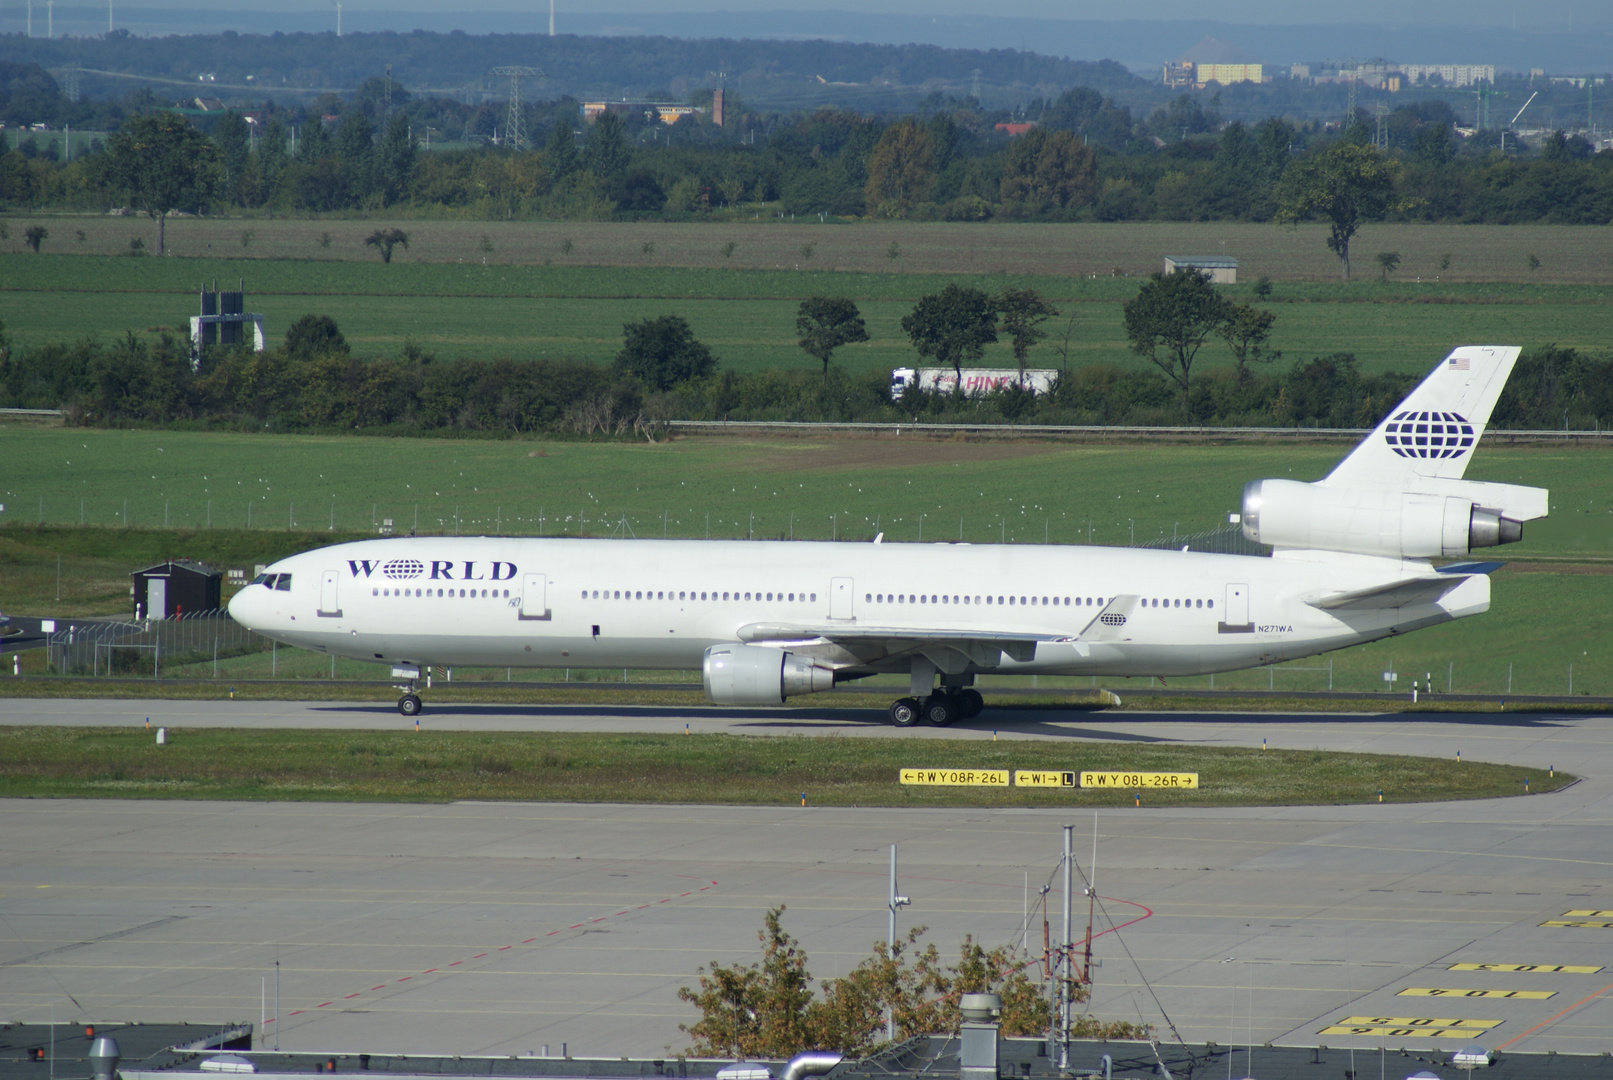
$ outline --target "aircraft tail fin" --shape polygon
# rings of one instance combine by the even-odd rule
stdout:
[[[1415,476],[1460,480],[1519,355],[1519,346],[1460,346],[1451,352],[1322,483],[1392,488]]]

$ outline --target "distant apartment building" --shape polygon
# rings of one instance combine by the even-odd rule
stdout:
[[[1399,64],[1399,71],[1410,84],[1430,80],[1437,75],[1444,85],[1458,88],[1472,86],[1484,82],[1495,83],[1496,69],[1494,65],[1439,65]]]
[[[1244,82],[1263,82],[1263,65],[1259,63],[1197,63],[1188,61],[1166,63],[1163,69],[1163,83],[1168,87],[1202,89],[1212,83],[1223,85]]]
[[[580,108],[582,119],[591,124],[606,112],[624,114],[641,111],[647,119],[655,119],[666,125],[676,124],[682,117],[705,111],[688,105],[639,101],[608,102],[604,101],[585,101]]]

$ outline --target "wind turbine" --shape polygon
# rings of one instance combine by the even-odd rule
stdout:
[[[342,5],[340,0],[331,0],[336,10],[337,21],[336,24],[336,35],[339,39],[342,35],[342,28],[341,19]]]

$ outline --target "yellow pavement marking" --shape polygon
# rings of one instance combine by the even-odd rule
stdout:
[[[1421,1017],[1388,1017],[1350,1016],[1336,1022],[1341,1025],[1357,1026],[1420,1027],[1428,1026],[1446,1028],[1461,1027],[1477,1029],[1495,1028],[1505,1021],[1498,1020],[1425,1018]]]
[[[1555,996],[1556,991],[1480,989],[1422,988],[1407,988],[1398,992],[1396,996],[1423,997],[1498,998],[1537,1000],[1544,1000]]]
[[[1317,1034],[1326,1035],[1350,1035],[1380,1037],[1448,1038],[1469,1039],[1480,1033],[1480,1029],[1467,1027],[1437,1028],[1418,1026],[1391,1027],[1387,1026],[1351,1026],[1333,1025],[1320,1030]]]
[[[1613,929],[1613,921],[1600,921],[1563,919],[1561,920],[1548,920],[1539,924],[1541,927]]]
[[[1566,965],[1503,964],[1490,963],[1460,963],[1449,966],[1448,971],[1481,971],[1527,973],[1557,973],[1594,974],[1605,969],[1601,966]]]
[[[1613,918],[1613,910],[1576,909],[1564,912],[1563,919],[1602,919]]]

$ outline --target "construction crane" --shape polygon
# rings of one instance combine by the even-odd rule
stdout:
[[[535,67],[516,65],[506,65],[492,68],[486,74],[497,77],[507,77],[510,81],[509,102],[503,142],[517,152],[527,148],[522,112],[520,88],[522,78],[545,78],[544,72]]]

